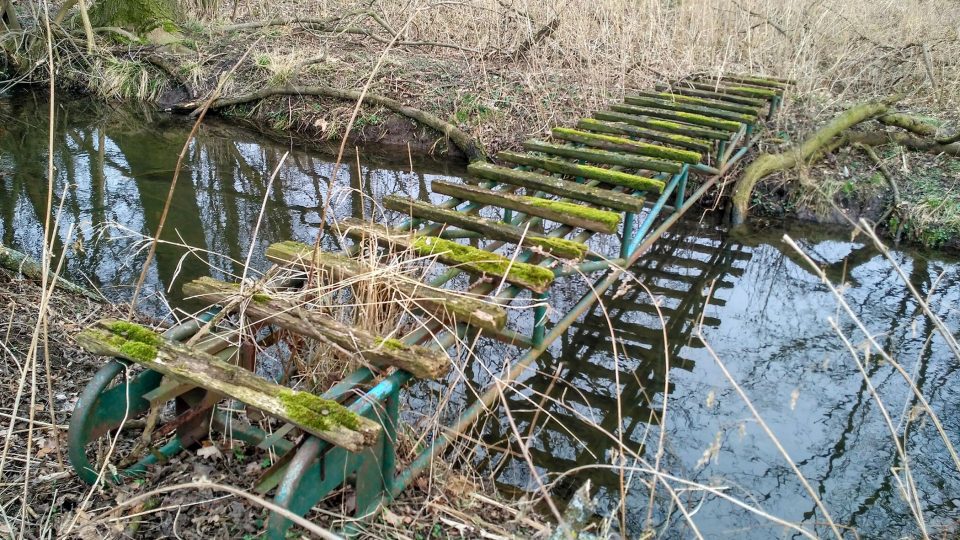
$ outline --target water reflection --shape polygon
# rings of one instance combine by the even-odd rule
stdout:
[[[823,534],[831,534],[802,486],[726,380],[694,329],[700,324],[707,341],[741,385],[840,524],[857,529],[862,537],[893,537],[919,535],[890,470],[902,467],[878,408],[857,369],[826,320],[839,314],[829,291],[779,241],[780,232],[756,233],[735,240],[721,231],[689,224],[656,246],[635,272],[659,301],[665,324],[661,324],[648,292],[636,286],[625,295],[613,288],[604,298],[606,316],[599,307],[575,325],[523,383],[523,392],[511,396],[512,416],[542,474],[582,468],[558,483],[557,496],[568,494],[588,478],[598,487],[606,512],[614,512],[623,480],[627,482],[627,525],[634,536],[646,526],[649,491],[637,478],[624,477],[603,466],[617,462],[617,438],[653,464],[662,428],[665,432],[664,471],[689,480],[722,487],[726,493]],[[846,297],[880,342],[914,375],[917,385],[935,407],[955,443],[960,422],[953,413],[959,403],[957,361],[921,315],[918,307],[889,264],[870,247],[835,233],[794,228],[790,230],[833,277],[847,281]],[[905,438],[928,524],[932,530],[949,530],[960,516],[960,478],[933,426],[912,416],[918,403],[893,367],[875,362],[867,367],[872,381]],[[712,495],[681,493],[701,532],[714,536],[765,538],[784,535],[784,530]],[[936,288],[934,310],[953,328],[957,328],[960,291],[956,262],[905,251],[894,254],[922,296]],[[523,458],[499,454],[475,460],[498,481],[527,491],[536,489]],[[662,486],[657,494],[652,524],[657,530],[670,524],[668,537],[685,537],[692,534]],[[486,444],[503,448],[511,432],[506,420],[485,427]],[[843,329],[857,345],[865,341],[849,320],[839,317]],[[670,365],[666,422],[662,422],[666,358]],[[610,326],[614,328],[619,356],[615,367]],[[547,403],[546,412],[536,413],[533,403]],[[556,402],[542,400],[547,392]],[[617,388],[621,396],[618,419]]]
[[[208,121],[202,126],[187,154],[162,239],[183,246],[161,245],[148,275],[146,307],[160,314],[167,310],[165,303],[181,305],[180,283],[211,272],[220,277],[240,275],[266,194],[266,209],[253,252],[252,268],[264,269],[263,250],[269,242],[286,239],[314,240],[333,171],[333,160],[303,146],[279,144],[245,130]],[[57,254],[68,244],[71,251],[65,271],[72,279],[97,286],[112,300],[128,299],[145,257],[141,235],[152,235],[157,229],[177,158],[191,126],[185,119],[154,113],[149,108],[110,107],[83,100],[69,100],[57,107],[55,138],[56,194],[64,194],[64,212],[57,234]],[[39,257],[45,205],[48,105],[31,94],[0,100],[0,110],[5,132],[0,141],[0,242]],[[372,194],[426,192],[418,188],[434,179],[462,173],[459,166],[419,159],[411,173],[406,154],[401,162],[350,152],[337,173],[328,212],[332,217],[378,213]],[[279,172],[267,194],[268,177],[279,165]],[[288,149],[291,155],[281,164],[281,158]]]

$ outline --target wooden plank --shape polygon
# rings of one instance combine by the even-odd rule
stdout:
[[[598,120],[623,123],[642,127],[701,139],[718,140],[730,140],[733,134],[729,132],[716,130],[710,128],[680,123],[662,119],[611,111],[599,111],[594,114],[594,118]]]
[[[737,104],[758,107],[764,107],[767,103],[765,100],[742,96],[738,96],[705,90],[696,89],[686,85],[685,83],[676,83],[672,85],[657,85],[656,89],[660,91],[668,91],[677,94],[725,101]]]
[[[733,121],[696,114],[648,107],[639,107],[634,105],[624,104],[615,104],[610,106],[612,110],[637,116],[641,116],[657,118],[694,125],[698,125],[729,132],[734,133],[740,130],[743,126],[743,124]]]
[[[714,85],[718,84],[729,87],[745,87],[757,89],[765,89],[776,93],[776,95],[782,95],[788,85],[771,81],[765,81],[758,79],[747,77],[725,76],[718,78],[713,75],[708,75],[702,74],[694,76],[694,80],[705,84]]]
[[[498,159],[514,164],[538,168],[551,172],[587,179],[598,180],[604,183],[628,188],[635,191],[652,191],[660,193],[666,184],[661,180],[614,170],[588,165],[574,163],[566,160],[554,159],[529,154],[505,151],[497,154]],[[650,160],[654,165],[669,170],[663,172],[680,172],[682,165],[676,162]]]
[[[683,104],[675,101],[641,96],[626,96],[624,101],[628,104],[644,107],[658,108],[729,120],[745,124],[752,124],[757,120],[757,115],[739,113],[703,105]]]
[[[619,166],[630,169],[646,169],[651,159],[631,154],[627,154],[589,148],[567,145],[559,145],[538,140],[528,140],[523,143],[524,149],[531,152],[539,152],[545,154],[576,159],[593,163]]]
[[[552,136],[557,139],[570,141],[607,150],[620,151],[663,158],[693,164],[699,163],[702,155],[693,151],[675,149],[639,142],[622,137],[591,133],[568,128],[553,128]]]
[[[701,154],[707,154],[714,148],[711,141],[691,137],[684,135],[662,131],[646,129],[624,122],[608,122],[592,118],[579,119],[576,127],[580,130],[621,135],[637,138],[654,140],[668,144],[692,150]],[[724,138],[728,137],[726,133],[716,132]],[[620,113],[610,113],[619,115]]]
[[[267,258],[277,264],[320,269],[330,276],[331,281],[342,281],[376,275],[377,282],[385,285],[418,308],[432,314],[441,320],[450,323],[462,322],[475,327],[491,330],[501,330],[506,324],[506,310],[500,306],[475,298],[442,289],[433,288],[421,283],[378,273],[373,268],[345,255],[315,251],[313,246],[293,241],[271,244],[266,251]]]
[[[141,364],[148,368],[178,380],[208,389],[260,409],[330,443],[355,452],[361,451],[376,441],[382,428],[378,423],[355,414],[336,402],[321,398],[311,393],[289,389],[208,354],[165,339],[157,333],[132,323],[105,319],[80,332],[75,338],[79,346],[94,354],[121,358]]]
[[[423,257],[434,257],[441,262],[476,275],[499,277],[510,283],[540,293],[547,292],[554,279],[553,271],[541,266],[518,262],[501,255],[448,240],[430,236],[412,236],[406,233],[396,233],[381,225],[366,222],[353,218],[347,218],[334,223],[333,227],[355,239],[370,238],[391,249],[410,250]]]
[[[745,97],[753,99],[771,100],[779,94],[773,90],[754,87],[742,86],[733,86],[722,84],[714,84],[692,81],[685,81],[681,84],[699,90],[712,92],[723,95],[730,96]]]
[[[639,212],[643,206],[643,199],[622,193],[541,174],[502,167],[484,162],[473,162],[468,167],[468,172],[477,177],[507,183],[518,186],[555,195],[625,212]],[[551,204],[550,200],[537,204]]]
[[[183,394],[197,387],[191,383],[185,383],[176,379],[164,377],[160,385],[156,388],[149,392],[145,393],[142,397],[154,406],[165,403],[170,400]]]
[[[742,105],[720,100],[683,95],[669,92],[637,92],[634,96],[646,97],[680,103],[685,103],[746,114],[755,117],[759,117],[762,111],[762,107],[754,106]]]
[[[796,81],[792,79],[772,76],[761,76],[749,74],[729,73],[723,75],[724,79],[735,81],[748,82],[759,85],[783,88],[785,89],[795,85]]]
[[[561,238],[548,237],[537,232],[523,230],[516,226],[484,218],[480,216],[439,207],[433,204],[392,195],[383,198],[383,205],[391,210],[405,213],[415,218],[425,219],[480,233],[489,239],[508,242],[529,248],[542,250],[557,257],[580,260],[586,255],[588,249],[585,244]]]
[[[443,377],[449,371],[450,361],[445,352],[418,346],[407,345],[395,339],[382,337],[362,329],[348,325],[322,313],[304,309],[302,303],[284,298],[274,297],[262,292],[253,292],[250,301],[245,303],[243,308],[247,320],[252,324],[264,323],[271,324],[334,346],[350,354],[357,354],[367,362],[378,367],[393,366],[407,371],[419,378],[436,379]],[[240,297],[238,284],[222,282],[209,277],[203,277],[184,284],[183,294],[225,306]]]
[[[616,213],[600,210],[582,205],[519,195],[501,191],[496,191],[469,185],[434,181],[431,186],[432,191],[459,199],[468,200],[512,210],[556,222],[597,232],[613,234],[618,231],[621,216]]]

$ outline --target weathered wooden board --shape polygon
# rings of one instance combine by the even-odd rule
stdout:
[[[468,171],[477,177],[511,184],[535,190],[608,208],[629,212],[638,212],[643,206],[642,200],[625,193],[621,193],[541,174],[502,167],[487,163],[475,162],[468,167]]]
[[[430,236],[413,236],[407,233],[396,233],[383,226],[352,218],[340,220],[331,226],[337,230],[356,239],[369,238],[390,249],[411,250],[423,257],[435,257],[443,263],[476,275],[499,277],[512,284],[541,293],[548,290],[554,279],[554,275],[551,270],[542,266],[518,262],[501,255],[448,240]]]
[[[453,184],[435,180],[430,188],[435,192],[456,198],[504,208],[543,218],[552,221],[597,232],[612,234],[617,232],[621,218],[620,214],[588,207],[583,205],[519,195],[462,184]]]
[[[547,171],[585,179],[598,180],[606,184],[620,186],[636,191],[647,191],[662,192],[665,184],[662,180],[594,166],[575,163],[565,160],[551,158],[524,153],[504,151],[497,154],[497,159],[518,165],[540,168]],[[678,163],[654,160],[650,160],[652,166],[661,166],[672,172],[679,172],[682,166]]]
[[[373,275],[377,281],[398,292],[401,297],[415,306],[449,323],[461,322],[479,328],[494,330],[501,330],[506,324],[506,310],[501,306],[462,294],[442,289],[432,288],[422,283],[376,272],[373,268],[345,255],[318,251],[315,253],[313,246],[293,241],[286,241],[270,245],[266,251],[267,258],[277,264],[298,266],[304,268],[315,268],[327,273],[332,281],[343,281]]]
[[[582,144],[603,149],[650,156],[693,164],[699,163],[701,159],[701,154],[692,151],[653,145],[618,136],[593,133],[567,128],[554,128],[551,133],[554,138]]]
[[[349,353],[358,355],[370,364],[380,367],[392,366],[403,369],[420,378],[435,379],[442,377],[449,371],[450,361],[445,352],[424,347],[407,345],[395,339],[381,337],[362,329],[348,325],[324,314],[303,308],[301,302],[254,291],[244,307],[246,317],[252,323],[268,323],[335,346]],[[237,284],[223,282],[209,277],[203,277],[185,284],[183,288],[184,294],[217,304],[226,305],[232,300],[239,298],[239,289]]]
[[[132,323],[106,319],[95,324],[76,335],[77,345],[94,354],[122,358],[139,364],[180,381],[208,389],[240,401],[293,424],[326,441],[354,452],[359,452],[376,442],[382,428],[378,423],[355,414],[336,402],[324,399],[308,392],[293,390],[262,378],[252,372],[226,362],[208,354],[165,339],[153,331]]]
[[[426,202],[389,195],[383,198],[383,205],[390,210],[406,213],[413,217],[444,224],[479,233],[488,239],[508,242],[530,248],[540,249],[557,257],[579,260],[585,256],[588,250],[585,244],[562,238],[548,237],[535,231],[525,231],[517,226],[484,218],[480,216],[439,207]]]

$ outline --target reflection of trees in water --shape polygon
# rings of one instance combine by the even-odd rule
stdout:
[[[190,145],[162,239],[205,250],[182,260],[186,249],[161,243],[147,285],[148,290],[167,291],[174,302],[180,301],[179,285],[170,286],[179,271],[179,282],[206,274],[239,274],[242,270],[236,262],[245,260],[272,170],[281,167],[272,186],[254,252],[253,266],[264,268],[263,250],[270,241],[289,239],[312,241],[317,231],[333,165],[305,149],[293,148],[283,165],[280,160],[289,147],[269,142],[248,131],[208,121]],[[84,101],[59,103],[55,133],[56,196],[64,192],[64,215],[57,236],[59,253],[72,225],[80,227],[74,236],[83,250],[71,254],[67,271],[81,283],[87,275],[114,299],[126,298],[145,255],[133,253],[136,239],[116,230],[108,231],[107,241],[97,241],[103,223],[116,222],[138,233],[149,235],[157,228],[177,158],[190,127],[187,120],[128,107],[115,108]],[[4,243],[39,256],[46,199],[47,104],[28,95],[0,101],[0,113],[8,130],[0,143],[5,174],[0,180],[0,238]],[[373,194],[391,193],[422,181],[426,172],[446,173],[446,169],[423,163],[416,178],[399,165],[395,167],[362,158],[360,170],[356,154],[346,155],[333,188],[330,217],[373,212]]]

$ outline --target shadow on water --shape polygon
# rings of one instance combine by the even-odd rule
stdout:
[[[614,513],[623,481],[627,482],[627,524],[633,536],[645,528],[649,494],[640,475],[620,475],[608,466],[619,462],[617,440],[652,464],[662,432],[665,441],[663,468],[676,476],[709,485],[785,519],[828,534],[808,496],[721,373],[696,332],[698,326],[839,521],[858,530],[862,538],[917,535],[890,469],[902,468],[878,410],[860,375],[826,320],[839,312],[826,287],[778,240],[783,231],[762,231],[734,237],[717,228],[687,222],[656,244],[633,272],[642,283],[614,287],[555,344],[507,397],[513,419],[540,471],[550,482],[566,471],[577,470],[554,483],[554,496],[563,500],[588,477],[597,485],[604,512]],[[180,284],[203,274],[233,279],[241,274],[270,173],[291,149],[268,195],[263,223],[253,249],[253,269],[264,270],[263,250],[269,242],[286,239],[314,241],[332,172],[331,159],[313,149],[281,144],[237,127],[209,121],[192,144],[163,239],[181,245],[163,244],[151,269],[145,307],[162,316],[170,306],[193,309],[180,295]],[[142,236],[155,232],[176,159],[190,126],[184,120],[145,110],[107,107],[76,99],[58,107],[55,135],[56,188],[66,194],[57,250],[71,246],[66,272],[76,281],[93,283],[114,300],[126,300],[144,259]],[[955,442],[960,431],[958,365],[889,265],[865,242],[829,230],[792,225],[787,228],[836,282],[846,282],[845,295],[864,322],[907,369],[938,412]],[[0,242],[38,256],[45,205],[46,105],[29,96],[0,100]],[[960,481],[930,423],[914,415],[916,402],[892,367],[874,362],[868,365],[870,377],[904,436],[931,530],[949,530],[960,517]],[[351,152],[334,182],[331,215],[380,215],[374,201],[392,192],[426,199],[430,181],[462,175],[462,167],[420,159],[411,173],[406,157],[374,161],[365,149],[359,160]],[[482,444],[467,445],[476,469],[505,488],[532,492],[536,487],[504,415],[489,415],[479,427]],[[935,254],[901,250],[894,254],[922,295],[933,293],[933,308],[952,329],[958,327],[960,292],[957,262]],[[679,492],[704,535],[760,538],[790,536],[776,526],[700,490]],[[486,386],[503,363],[519,356],[516,348],[484,340],[465,372],[475,388]],[[442,383],[419,383],[410,387],[408,420],[414,423],[433,414]],[[673,537],[690,536],[670,498],[659,488],[651,524]],[[554,322],[588,289],[582,278],[569,277],[550,293]],[[462,384],[448,399],[441,415],[452,419],[470,400]],[[864,342],[850,321],[840,317],[841,325],[857,344]],[[510,446],[513,454],[484,450]]]

